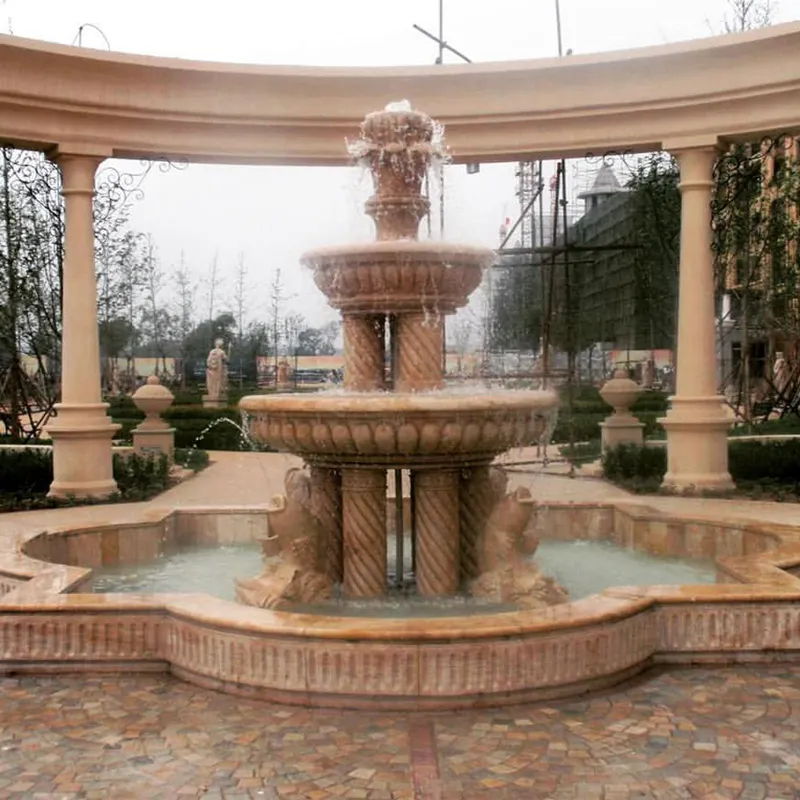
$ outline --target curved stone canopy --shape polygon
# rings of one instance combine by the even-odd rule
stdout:
[[[456,161],[502,161],[528,157],[579,156],[609,148],[636,151],[688,147],[774,131],[800,130],[800,23],[789,23],[756,31],[670,45],[559,59],[425,67],[341,68],[237,65],[106,53],[0,35],[0,139],[20,146],[121,157],[160,157],[226,163],[334,165],[349,161],[343,140],[354,135],[365,113],[405,97],[445,125]]]

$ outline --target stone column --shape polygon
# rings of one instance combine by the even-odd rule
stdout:
[[[111,437],[120,426],[112,424],[105,411],[109,406],[101,401],[101,387],[92,205],[95,170],[107,154],[94,153],[88,145],[76,153],[61,147],[54,158],[61,171],[63,196],[65,200],[65,230],[63,276],[63,310],[61,403],[56,405],[57,415],[46,428],[53,441],[53,458],[54,478],[50,488],[50,496],[102,497],[113,493],[117,488],[113,477]]]
[[[385,319],[383,315],[365,315],[345,314],[343,318],[344,386],[345,390],[362,392],[381,390],[385,388]]]
[[[456,594],[460,584],[459,541],[459,491],[460,475],[458,471],[435,470],[416,470],[414,482],[415,501],[414,508],[417,540],[416,571],[417,587],[420,595],[432,597]]]
[[[727,489],[733,486],[728,469],[727,437],[731,421],[716,391],[716,361],[711,211],[713,168],[717,155],[716,147],[706,146],[676,151],[681,174],[680,187],[682,199],[680,252],[676,392],[666,417],[660,421],[667,432],[668,467],[663,486],[679,490]]]
[[[435,314],[412,313],[397,315],[398,361],[396,368],[396,391],[401,392],[425,391],[443,388],[442,352],[444,332],[443,316]]]
[[[310,470],[312,511],[326,531],[328,539],[328,575],[334,583],[341,583],[343,579],[342,507],[341,500],[341,480],[338,470],[312,465]]]
[[[342,468],[343,585],[345,596],[366,598],[383,596],[386,589],[387,565],[386,498],[387,494],[386,475],[385,470]]]

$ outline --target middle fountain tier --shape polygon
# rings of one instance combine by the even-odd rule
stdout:
[[[521,556],[522,538],[534,501],[524,488],[507,495],[505,476],[491,462],[507,449],[539,442],[558,401],[553,391],[466,391],[444,389],[444,317],[465,305],[495,257],[492,250],[418,240],[418,226],[430,207],[421,193],[425,171],[445,152],[438,127],[428,116],[401,104],[367,116],[351,152],[372,171],[374,191],[365,208],[376,224],[377,242],[310,251],[301,258],[331,303],[343,316],[344,391],[301,396],[293,395],[249,396],[241,400],[253,438],[279,450],[303,457],[310,470],[290,470],[286,480],[286,495],[276,499],[270,511],[270,546],[282,557],[255,580],[239,582],[238,597],[242,602],[271,608],[326,599],[338,584],[347,598],[382,597],[387,591],[387,470],[409,470],[416,588],[422,596],[441,597],[464,593],[529,607],[564,601],[564,593]]]

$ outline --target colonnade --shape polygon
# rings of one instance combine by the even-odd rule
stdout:
[[[682,197],[676,393],[662,423],[667,432],[668,470],[663,483],[674,489],[698,491],[732,486],[727,466],[727,437],[731,419],[716,391],[716,360],[713,261],[711,246],[711,205],[716,144],[709,142],[664,146],[675,154],[681,170],[680,192]],[[53,496],[106,496],[116,489],[112,471],[111,439],[118,426],[111,423],[101,396],[99,345],[93,237],[92,199],[96,169],[110,153],[88,145],[61,147],[52,155],[61,170],[66,222],[63,295],[62,399],[48,430],[54,442],[54,478],[50,491]],[[379,382],[383,364],[382,341],[374,320],[361,317],[345,321],[345,338],[363,366],[373,354],[371,369],[345,376],[347,384],[362,391]],[[430,351],[439,331],[421,325],[411,316],[404,322],[424,332]],[[401,358],[399,382],[415,383],[420,377],[403,373]],[[347,491],[362,491],[362,487],[346,486]]]

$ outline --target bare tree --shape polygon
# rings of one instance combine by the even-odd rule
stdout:
[[[270,290],[270,301],[272,336],[272,343],[274,350],[274,361],[275,381],[277,382],[280,343],[281,341],[281,317],[283,305],[285,301],[284,291],[280,268],[276,268]]]
[[[727,34],[765,27],[772,24],[777,7],[777,3],[772,0],[727,0],[729,11],[725,16],[723,22],[724,29]]]
[[[185,389],[186,379],[186,370],[189,348],[189,337],[195,327],[194,310],[194,303],[197,291],[197,285],[191,278],[185,264],[184,253],[181,251],[179,266],[173,276],[176,292],[172,315],[172,336],[178,344],[181,360],[181,387]]]
[[[234,309],[237,326],[237,341],[236,345],[239,368],[239,382],[241,387],[243,381],[243,352],[245,328],[246,307],[250,288],[247,279],[247,268],[243,253],[240,252],[235,274],[234,297]]]
[[[207,280],[207,305],[208,311],[207,320],[212,326],[214,318],[219,289],[222,283],[222,280],[219,274],[219,262],[218,253],[215,253],[211,263]]]
[[[146,332],[149,344],[162,361],[162,373],[167,372],[166,359],[166,343],[171,326],[170,313],[161,303],[165,279],[164,273],[157,256],[156,249],[152,237],[148,235],[146,254],[144,265],[144,283],[145,305],[142,311],[142,328]]]

